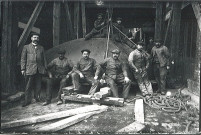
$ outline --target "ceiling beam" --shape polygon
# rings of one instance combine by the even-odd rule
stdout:
[[[132,3],[128,4],[130,3],[127,4],[123,3],[119,4],[111,3],[109,5],[109,3],[99,6],[98,6],[94,3],[95,4],[92,3],[88,3],[90,4],[86,4],[86,8],[110,8],[108,7],[117,8],[156,8],[155,4],[149,3],[145,4],[137,3],[136,4]]]

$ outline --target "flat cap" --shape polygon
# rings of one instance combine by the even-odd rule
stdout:
[[[91,51],[88,49],[85,49],[81,50],[82,53],[86,51],[86,52],[90,53]]]
[[[33,32],[30,34],[32,38],[33,34],[34,35],[40,36],[40,34],[35,32]]]
[[[111,51],[111,53],[114,53],[119,54],[121,52],[117,49],[113,49],[115,50]]]
[[[143,46],[146,44],[144,42],[140,41],[136,43]]]
[[[157,42],[161,43],[163,41],[160,39],[156,39],[154,42],[156,43]]]
[[[121,17],[117,17],[116,20],[122,20],[122,18]]]
[[[65,54],[67,52],[64,50],[60,50],[59,49],[58,54]]]
[[[103,16],[103,13],[98,13],[97,16]]]

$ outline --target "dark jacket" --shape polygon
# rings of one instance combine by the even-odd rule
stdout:
[[[151,53],[151,59],[153,63],[154,59],[154,56],[157,55],[160,65],[160,67],[169,66],[170,62],[169,63],[170,56],[168,48],[165,46],[163,45],[158,48],[155,46],[152,48]]]
[[[75,65],[74,66],[73,71],[79,74],[82,73],[85,77],[89,77],[94,76],[96,68],[96,61],[92,58],[90,58],[86,60],[83,58],[81,58],[79,62]]]
[[[127,68],[126,64],[122,62],[118,59],[119,60],[115,60],[112,58],[106,58],[105,60],[98,65],[95,75],[98,76],[100,74],[101,70],[101,68],[105,71],[105,75],[113,79],[115,79],[119,76],[121,76],[128,77]]]
[[[24,46],[23,51],[22,49],[21,60],[21,70],[24,70],[27,76],[28,75],[33,75],[37,73],[37,69],[38,70],[40,74],[45,74],[46,72],[46,58],[44,52],[44,48],[42,46],[38,45],[37,44],[37,49],[35,49],[34,45],[30,43],[30,44]]]

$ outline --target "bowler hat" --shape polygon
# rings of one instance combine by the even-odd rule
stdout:
[[[113,53],[119,54],[121,52],[117,49],[112,50],[114,51],[110,51]]]
[[[65,54],[67,52],[64,50],[60,50],[59,49],[58,54]]]
[[[88,49],[85,49],[81,50],[82,53],[86,51],[86,52],[90,53],[91,51]]]

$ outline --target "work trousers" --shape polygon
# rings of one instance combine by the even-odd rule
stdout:
[[[91,38],[95,35],[100,34],[100,31],[99,31],[94,28],[93,28],[91,32],[90,32],[85,36],[85,40],[87,40]]]
[[[152,85],[148,78],[148,76],[147,69],[143,68],[139,68],[139,70],[138,68],[139,72],[134,72],[134,75],[136,79],[141,92],[143,96],[146,95],[152,95],[153,93]]]
[[[25,84],[26,82],[25,91],[25,104],[30,103],[31,103],[32,95],[32,90],[34,90],[34,99],[38,100],[40,99],[41,83],[42,78],[42,74],[40,74],[37,70],[37,73],[33,75],[26,75],[25,78]]]
[[[52,90],[54,85],[59,85],[59,90],[57,95],[57,99],[58,101],[61,100],[61,95],[63,91],[62,92],[62,88],[66,87],[70,79],[65,77],[61,78],[48,78],[47,83],[47,87],[46,100],[47,102],[51,102],[52,96]]]
[[[167,70],[166,66],[162,67],[160,67],[160,64],[154,64],[154,74],[156,81],[158,85],[158,91],[161,92],[166,92],[166,82]]]
[[[79,74],[75,73],[72,73],[72,81],[74,88],[74,90],[76,90],[80,91],[81,89],[81,84],[79,83],[89,83],[87,84],[91,85],[91,87],[88,93],[88,95],[93,95],[98,90],[100,86],[100,82],[97,80],[95,80],[93,76],[85,76],[84,78],[80,78]]]
[[[119,85],[123,85],[123,88],[122,97],[126,99],[126,97],[127,99],[129,94],[131,83],[130,81],[127,83],[124,82],[124,77],[118,77],[115,79],[112,78],[108,76],[105,77],[106,82],[109,86],[111,90],[114,97],[119,97],[118,86]]]

